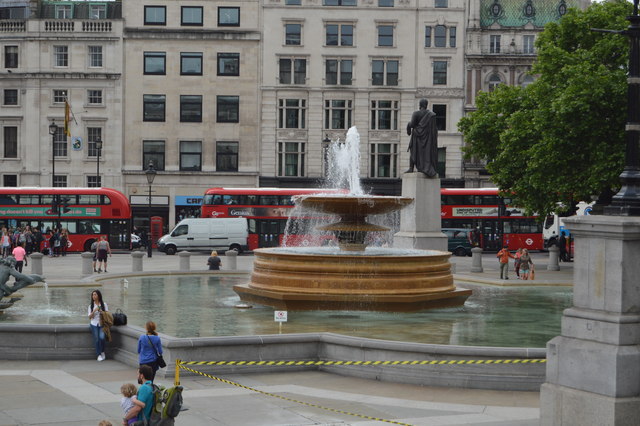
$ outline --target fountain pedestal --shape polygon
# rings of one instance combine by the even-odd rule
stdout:
[[[421,172],[405,173],[402,178],[402,197],[413,198],[414,202],[401,211],[400,231],[394,235],[394,247],[402,248],[425,249],[447,251],[448,243],[446,235],[441,232],[441,210],[440,179],[428,178]]]

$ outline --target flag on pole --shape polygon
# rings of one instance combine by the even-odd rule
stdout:
[[[72,136],[71,135],[69,124],[71,111],[70,106],[67,100],[65,100],[65,106],[64,127],[64,134],[68,137]]]

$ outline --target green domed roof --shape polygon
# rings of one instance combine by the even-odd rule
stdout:
[[[489,27],[496,22],[503,27],[521,27],[529,23],[541,28],[550,22],[556,22],[566,13],[567,8],[573,8],[580,7],[580,0],[481,0],[480,23],[482,27]]]

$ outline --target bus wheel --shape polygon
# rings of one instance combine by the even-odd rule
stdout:
[[[92,239],[88,239],[90,240],[85,241],[84,246],[83,248],[84,252],[90,252],[91,250],[91,248],[92,244],[97,240]]]
[[[241,247],[237,244],[233,244],[230,246],[230,250],[235,251],[239,254],[242,252],[241,249]]]
[[[467,254],[466,249],[463,247],[459,247],[454,250],[454,255],[457,256],[466,256]]]
[[[167,246],[166,249],[166,254],[169,255],[174,255],[176,252],[176,248],[173,246]]]

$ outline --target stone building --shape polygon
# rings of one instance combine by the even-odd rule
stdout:
[[[104,186],[123,188],[121,169],[123,156],[122,127],[122,26],[120,2],[111,2],[74,4],[69,2],[2,0],[0,4],[0,49],[2,53],[0,68],[0,177],[2,186]],[[68,136],[64,131],[65,113],[69,117]],[[50,125],[55,122],[57,126],[50,135]]]

